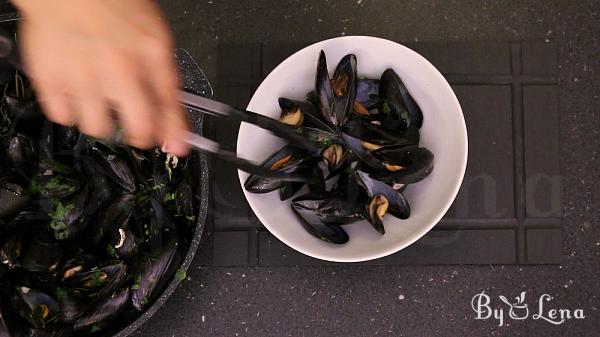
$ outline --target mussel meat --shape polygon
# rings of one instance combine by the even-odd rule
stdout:
[[[400,219],[407,219],[410,215],[410,207],[407,201],[403,195],[388,185],[380,181],[371,178],[367,173],[357,170],[355,173],[358,184],[364,188],[368,195],[369,199],[365,207],[365,211],[367,219],[376,230],[382,234],[386,233],[383,224],[383,219],[387,212]]]
[[[105,327],[126,309],[129,304],[130,298],[130,292],[129,288],[124,288],[124,289],[101,301],[93,310],[76,320],[74,324],[74,331],[80,331],[90,329],[101,329]]]
[[[287,145],[282,148],[271,155],[262,165],[272,170],[281,172],[301,174],[306,176],[308,181],[311,170],[311,164],[315,159],[304,151],[289,145]],[[284,181],[280,179],[267,178],[254,175],[252,175],[245,181],[244,188],[253,193],[267,193],[280,188],[284,185]]]
[[[434,154],[425,148],[416,146],[393,146],[377,149],[371,153],[381,161],[385,169],[377,171],[371,174],[372,178],[391,184],[395,183],[405,184],[409,184],[418,182],[430,175],[433,169],[433,164]]]
[[[17,311],[18,314],[29,322],[34,328],[43,329],[48,324],[56,320],[59,316],[59,305],[52,297],[40,291],[23,286],[19,286],[15,288],[14,299],[15,304],[13,306]]]

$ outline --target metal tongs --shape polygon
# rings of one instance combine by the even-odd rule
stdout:
[[[207,114],[218,117],[252,124],[269,131],[293,145],[311,151],[317,150],[317,146],[297,132],[291,127],[279,121],[253,112],[238,108],[207,98],[180,90],[179,95],[179,100],[182,106]],[[212,154],[232,164],[236,167],[249,173],[271,178],[275,178],[287,181],[306,181],[305,176],[276,171],[245,159],[237,157],[236,153],[223,149],[219,143],[195,133],[187,132],[184,140],[195,149],[201,152]],[[11,37],[4,32],[0,30],[0,61],[8,62],[22,73],[26,74],[21,62],[18,49]]]

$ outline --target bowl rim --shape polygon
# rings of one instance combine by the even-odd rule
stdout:
[[[313,43],[295,52],[280,63],[265,77],[254,93],[247,107],[250,110],[256,98],[256,93],[282,68],[296,57],[310,49],[344,40],[370,40],[391,45],[402,48],[408,53],[421,60],[425,66],[429,68],[436,81],[440,84],[442,89],[448,92],[453,111],[457,111],[461,129],[455,131],[464,139],[463,156],[459,158],[460,170],[453,188],[444,205],[433,219],[426,226],[422,226],[420,230],[416,231],[404,240],[402,244],[395,245],[386,249],[359,257],[346,257],[332,258],[314,251],[304,249],[303,245],[284,239],[277,235],[261,217],[260,212],[254,212],[254,206],[248,198],[248,192],[244,188],[244,171],[238,170],[238,177],[245,197],[256,216],[272,235],[291,248],[301,253],[320,260],[336,262],[362,262],[376,259],[391,255],[411,245],[425,235],[436,226],[455,200],[463,181],[466,170],[468,155],[468,136],[464,114],[454,91],[446,79],[436,67],[427,59],[415,51],[397,42],[383,38],[364,35],[352,35],[327,39]],[[237,152],[240,152],[240,134],[243,127],[248,127],[247,123],[242,123],[238,132]]]

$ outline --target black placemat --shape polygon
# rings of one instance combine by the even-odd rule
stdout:
[[[544,41],[521,41],[513,42],[437,43],[412,43],[406,44],[427,58],[441,71],[451,84],[463,108],[469,134],[469,158],[466,176],[456,201],[441,222],[428,234],[416,243],[396,254],[366,264],[524,264],[559,263],[562,255],[561,220],[561,185],[558,156],[557,56],[555,45]],[[210,220],[213,232],[208,264],[216,266],[278,266],[327,264],[322,261],[305,256],[287,247],[267,231],[253,214],[242,193],[235,170],[217,161],[212,163],[212,216]],[[215,92],[215,98],[244,108],[263,78],[280,62],[307,44],[221,44],[218,51],[218,75]],[[207,133],[234,148],[239,125],[232,122],[209,120]]]

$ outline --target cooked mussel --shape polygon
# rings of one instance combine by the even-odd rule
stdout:
[[[60,240],[64,240],[72,238],[82,232],[86,226],[86,221],[82,216],[86,208],[86,201],[88,197],[88,190],[87,186],[84,186],[73,195],[65,199],[56,202],[49,214],[51,221],[49,226],[53,232],[56,239]]]
[[[8,140],[7,149],[7,153],[10,160],[17,171],[27,177],[31,176],[36,169],[35,165],[37,162],[37,157],[36,150],[30,138],[20,134],[16,134]]]
[[[411,96],[403,82],[393,69],[387,69],[383,74],[380,81],[379,92],[379,97],[383,102],[380,107],[380,111],[389,124],[395,125],[395,119],[399,117],[403,125],[399,125],[397,129],[404,129],[412,125],[419,129],[423,123],[423,117],[421,109]]]
[[[355,173],[358,184],[363,187],[366,191],[369,199],[365,207],[365,211],[367,219],[376,230],[382,234],[386,233],[383,224],[383,219],[387,212],[400,219],[407,219],[410,215],[410,207],[406,199],[402,194],[383,182],[371,178],[367,173],[357,170]]]
[[[0,180],[0,218],[5,218],[10,216],[25,208],[29,202],[30,197],[25,188],[9,177],[2,177]]]
[[[346,122],[341,128],[342,132],[366,142],[380,146],[387,146],[396,145],[400,146],[417,145],[420,139],[418,130],[414,127],[409,127],[405,130],[399,131],[390,131],[374,122],[354,114],[349,117]]]
[[[306,230],[311,234],[321,240],[338,244],[344,244],[349,240],[349,236],[341,226],[356,221],[361,218],[360,213],[356,212],[354,207],[355,201],[336,193],[329,195],[318,195],[310,194],[298,197],[292,201],[292,209],[295,213]]]
[[[39,173],[34,179],[34,186],[43,197],[50,199],[58,199],[65,198],[73,194],[83,185],[78,175],[65,165],[55,160],[44,160],[40,162]]]
[[[116,260],[110,260],[104,262],[88,271],[75,273],[73,276],[67,277],[63,273],[63,287],[69,290],[72,295],[76,298],[85,301],[101,299],[112,293],[120,287],[126,279],[128,266],[122,261]]]
[[[309,180],[311,171],[311,164],[315,159],[304,151],[289,145],[288,144],[271,155],[262,165],[262,166],[275,171],[298,174],[306,176],[306,180]],[[254,193],[267,193],[280,188],[284,185],[283,179],[277,179],[261,177],[252,174],[245,182],[244,187],[247,191]]]
[[[399,146],[393,146],[391,147],[383,147],[372,152],[372,154],[382,162],[384,169],[375,172],[370,175],[374,178],[388,183],[403,184],[409,184],[419,182],[431,174],[433,167],[434,154],[425,148],[416,146],[409,146],[405,147]]]
[[[24,251],[21,261],[22,268],[33,273],[40,272],[51,272],[55,271],[64,252],[62,244],[53,238],[51,234],[47,233],[44,229],[37,229],[35,233]]]
[[[375,79],[366,79],[358,81],[356,97],[355,102],[359,104],[354,106],[354,110],[360,110],[356,112],[362,115],[368,114],[368,110],[376,108],[379,100],[379,80]]]
[[[334,107],[336,116],[337,125],[344,125],[353,108],[357,92],[357,61],[356,56],[352,54],[348,54],[341,59],[337,66],[332,79],[331,80],[331,85],[335,99],[335,103]]]
[[[93,310],[76,320],[74,324],[74,331],[90,330],[89,333],[92,329],[96,330],[104,328],[121,314],[126,309],[130,302],[130,291],[128,287],[99,302],[98,304]]]
[[[329,124],[334,126],[338,124],[335,106],[335,98],[331,81],[329,76],[329,72],[325,52],[321,51],[319,56],[315,82],[315,93],[317,106],[322,116]]]
[[[15,289],[13,301],[14,301],[13,308],[15,308],[18,314],[29,322],[34,327],[39,329],[43,328],[48,324],[56,320],[59,315],[59,305],[52,297],[40,291],[23,286],[19,286]]]
[[[111,179],[127,192],[134,192],[136,189],[136,185],[135,178],[126,160],[120,157],[119,154],[109,148],[104,144],[97,141],[91,151],[98,165],[98,167],[103,174]]]
[[[173,235],[169,235],[161,249],[155,256],[151,256],[143,257],[138,265],[139,269],[134,278],[134,283],[131,287],[132,295],[132,301],[133,305],[137,310],[141,311],[154,299],[157,292],[166,283],[165,276],[171,274],[174,269],[179,263],[180,255],[177,238]]]
[[[327,123],[314,105],[308,102],[302,102],[282,97],[278,100],[281,110],[280,121],[286,124],[294,126],[301,126],[313,128],[326,131],[333,132],[333,129]]]

